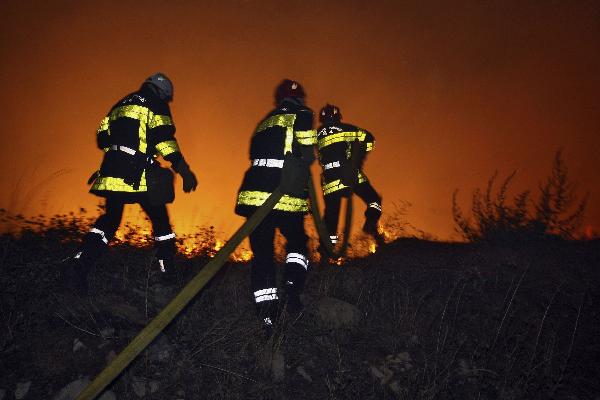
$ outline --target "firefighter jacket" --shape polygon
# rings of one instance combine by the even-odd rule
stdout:
[[[101,122],[97,132],[97,146],[105,152],[101,166],[89,192],[103,197],[118,196],[136,201],[147,192],[146,169],[159,154],[174,165],[178,164],[182,157],[178,144],[174,136],[175,131],[168,103],[160,99],[156,93],[147,85],[143,85],[139,91],[129,94],[117,103]]]
[[[357,172],[351,172],[357,174],[356,181],[358,184],[369,181],[362,171],[362,165],[367,153],[373,150],[375,141],[373,135],[369,132],[350,124],[338,122],[333,124],[319,127],[317,131],[317,144],[320,163],[323,169],[322,180],[322,188],[324,196],[350,187],[343,183],[344,172],[342,168],[354,168]],[[354,161],[355,166],[351,166]]]
[[[249,217],[263,203],[280,184],[285,153],[290,152],[295,155],[303,155],[308,151],[313,152],[312,147],[316,142],[316,132],[313,128],[313,112],[309,108],[300,105],[289,99],[285,99],[280,105],[266,116],[257,126],[252,137],[250,147],[250,167],[246,172],[240,189],[238,193],[235,211],[238,215]],[[284,195],[274,208],[275,212],[290,213],[305,213],[309,211],[307,196],[307,189],[303,197]]]

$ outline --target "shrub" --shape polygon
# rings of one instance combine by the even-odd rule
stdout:
[[[516,173],[511,173],[494,193],[494,185],[497,178],[497,172],[493,174],[488,181],[486,191],[482,192],[479,188],[475,189],[472,199],[472,217],[466,217],[457,203],[458,189],[453,194],[453,217],[457,227],[457,231],[466,239],[470,241],[511,241],[537,239],[553,236],[565,239],[574,239],[582,223],[588,198],[587,194],[577,203],[577,185],[569,180],[567,167],[562,156],[562,148],[555,155],[551,174],[539,188],[540,193],[537,201],[533,202],[530,198],[530,190],[518,193],[512,200],[512,205],[507,200],[507,193],[510,184]]]

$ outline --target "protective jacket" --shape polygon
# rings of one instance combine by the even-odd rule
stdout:
[[[175,130],[168,103],[160,99],[149,85],[143,85],[141,89],[124,97],[115,105],[101,122],[97,132],[97,146],[105,152],[104,158],[90,192],[102,197],[117,196],[132,202],[140,201],[148,190],[146,180],[146,169],[154,160],[159,155],[176,166],[183,158],[176,140],[174,136]]]
[[[365,158],[367,153],[373,150],[375,141],[373,135],[369,132],[353,125],[340,122],[319,127],[317,135],[317,143],[320,163],[323,169],[322,182],[323,194],[326,196],[332,193],[348,188],[343,179],[346,175],[344,169],[353,168],[352,174],[356,174],[356,183],[363,183],[368,181],[367,177],[361,170]],[[355,163],[354,167],[350,165],[353,159]],[[353,152],[359,152],[354,155]]]
[[[299,104],[291,99],[285,99],[258,124],[251,139],[250,152],[250,167],[246,172],[237,197],[237,203],[235,211],[238,215],[249,217],[270,195],[276,189],[280,183],[285,153],[290,152],[295,155],[303,155],[308,151],[313,152],[312,147],[316,142],[316,132],[313,128],[313,112],[308,108]],[[274,208],[276,213],[305,213],[309,211],[306,189],[303,197],[295,197],[285,194]]]

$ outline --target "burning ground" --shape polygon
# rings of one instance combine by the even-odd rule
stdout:
[[[265,342],[253,308],[249,286],[249,262],[229,262],[224,268],[157,340],[110,386],[104,399],[327,399],[598,399],[600,388],[597,380],[600,355],[600,242],[558,240],[505,245],[446,243],[404,238],[392,241],[366,257],[348,260],[341,265],[314,264],[307,285],[304,311],[297,319],[282,318],[273,342]],[[162,279],[152,261],[152,249],[119,241],[97,264],[91,275],[91,298],[79,299],[59,286],[60,261],[76,247],[83,222],[74,217],[56,218],[51,224],[13,236],[1,235],[0,358],[0,399],[54,399],[92,378],[110,361],[206,262],[219,244],[207,229],[198,235],[207,245],[192,258],[179,258],[180,272],[172,279]]]

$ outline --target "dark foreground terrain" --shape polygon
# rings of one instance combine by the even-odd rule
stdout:
[[[304,301],[307,306],[299,318],[280,320],[275,341],[266,343],[254,315],[249,288],[249,264],[228,264],[154,343],[110,387],[104,399],[582,399],[600,399],[600,241],[542,243],[514,245],[452,244],[405,239],[384,246],[376,254],[338,266],[314,265]],[[69,398],[68,393],[98,374],[201,266],[205,260],[181,260],[179,277],[166,282],[151,263],[151,250],[123,245],[113,246],[92,272],[90,299],[77,298],[59,286],[60,260],[77,246],[68,232],[49,230],[43,234],[26,232],[19,238],[3,235],[0,240],[0,399],[42,399]]]

